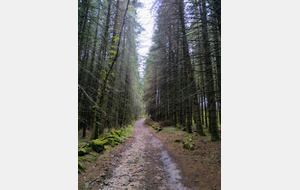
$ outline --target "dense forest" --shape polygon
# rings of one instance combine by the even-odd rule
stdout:
[[[153,7],[157,9],[156,22],[156,28],[153,40],[154,44],[151,48],[146,65],[145,90],[146,112],[152,116],[155,121],[166,120],[170,120],[174,125],[178,124],[184,127],[191,133],[193,122],[195,122],[197,134],[204,137],[203,127],[208,127],[211,134],[211,141],[219,141],[218,126],[221,122],[221,55],[220,51],[221,31],[221,5],[219,0],[212,1],[202,0],[188,1],[184,3],[182,0],[165,1],[157,2]]]
[[[219,0],[155,0],[151,1],[123,0],[79,0],[78,19],[78,175],[78,189],[188,189],[220,189],[221,175],[221,71],[221,9]],[[147,11],[151,13],[152,18],[145,19],[146,14],[139,10]],[[146,46],[148,51],[140,51]],[[145,39],[145,32],[149,32],[152,36],[147,34]]]
[[[97,139],[99,134],[103,133],[104,128],[111,128],[128,124],[139,116],[142,110],[142,88],[141,79],[138,72],[137,37],[141,30],[140,26],[136,20],[136,10],[139,5],[136,1],[122,0],[82,0],[78,2],[78,69],[78,109],[79,129],[83,129],[83,137],[85,137],[87,128],[93,130],[93,139]]]
[[[145,63],[145,77],[141,78],[138,71],[139,62],[137,49],[138,45],[137,37],[143,29],[137,19],[137,9],[142,6],[142,2],[126,0],[79,0],[78,19],[78,114],[79,130],[83,130],[82,137],[86,137],[86,129],[92,130],[92,139],[97,139],[105,128],[117,128],[127,125],[144,113],[148,115],[155,121],[169,121],[171,125],[179,126],[192,134],[192,125],[196,126],[197,135],[206,136],[202,129],[209,128],[212,141],[220,141],[218,130],[221,124],[221,55],[220,51],[221,45],[221,0],[169,0],[153,1],[152,11],[155,17],[155,31],[152,39],[153,43]]]

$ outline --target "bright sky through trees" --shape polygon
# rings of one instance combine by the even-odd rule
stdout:
[[[144,67],[143,63],[146,61],[145,57],[149,51],[149,49],[151,45],[151,40],[153,32],[154,19],[150,11],[151,8],[153,4],[153,0],[141,0],[141,3],[143,3],[143,7],[138,9],[137,13],[138,17],[138,20],[142,26],[145,30],[141,33],[138,39],[140,43],[138,50],[140,63],[139,61],[139,68],[140,76],[142,77],[144,76],[143,71],[144,71]]]

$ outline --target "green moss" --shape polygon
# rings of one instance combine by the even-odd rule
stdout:
[[[107,146],[104,146],[104,148],[107,152],[109,149]]]
[[[155,131],[156,129],[156,133],[163,131],[163,130],[160,126],[156,124],[152,124],[151,126]]]
[[[78,161],[86,161],[90,162],[90,159],[85,157],[86,156],[79,156],[78,159]]]
[[[85,169],[83,165],[78,161],[78,172],[81,173],[79,169],[83,170],[85,173]]]
[[[94,157],[94,160],[97,160],[98,157],[94,154],[90,153],[88,154],[91,155]]]
[[[101,139],[102,144],[105,145],[112,145],[110,146],[114,147],[120,143],[118,142],[122,142],[125,140],[121,137],[118,136],[120,135],[114,134],[110,134],[106,136]]]
[[[163,129],[159,127],[156,129],[156,133],[161,132],[159,131],[163,131]]]
[[[173,142],[181,142],[181,140],[179,139],[177,139]]]
[[[104,145],[110,144],[108,143],[109,141],[109,139],[103,139],[105,140],[101,140],[101,143]]]
[[[79,148],[78,151],[78,156],[83,156],[84,154],[88,154],[89,151],[91,151],[87,148]]]
[[[115,130],[110,131],[107,135],[100,139],[93,140],[91,143],[91,145],[92,149],[99,153],[100,152],[104,150],[108,150],[109,149],[105,146],[103,145],[110,145],[113,147],[114,147],[120,143],[124,142],[131,133],[133,133],[133,127],[132,125],[128,125],[125,129]]]
[[[99,139],[95,139],[97,140],[93,140],[91,144],[93,150],[99,153],[99,152],[103,151],[104,147],[104,146],[103,142]]]
[[[122,136],[123,132],[123,130],[115,130],[115,132],[120,138]]]
[[[115,137],[121,137],[123,134],[123,130],[119,129],[121,130],[117,130],[111,131],[111,134]]]
[[[117,137],[118,142],[123,142],[128,138],[125,136],[120,136],[122,137]]]

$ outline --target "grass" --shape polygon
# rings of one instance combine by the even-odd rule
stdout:
[[[165,127],[164,130],[165,132],[170,133],[174,133],[177,129],[174,127]]]

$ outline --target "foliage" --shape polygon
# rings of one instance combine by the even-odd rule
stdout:
[[[194,150],[194,146],[193,137],[191,136],[186,136],[188,137],[184,137],[182,141],[183,143],[183,148],[191,150]]]
[[[209,4],[207,0],[185,1],[181,0],[173,1],[166,1],[156,1],[157,6],[155,6],[156,16],[156,25],[153,38],[152,37],[153,44],[147,57],[144,82],[144,97],[146,106],[145,111],[155,122],[160,122],[161,126],[178,125],[186,129],[188,133],[192,133],[192,126],[196,126],[197,135],[204,137],[203,126],[209,126],[212,140],[220,140],[217,130],[220,123],[221,113],[221,76],[220,31],[220,17],[221,19],[220,1],[215,0],[211,0]],[[163,121],[171,121],[165,125]]]
[[[79,1],[78,8],[78,96],[78,114],[79,130],[83,130],[83,137],[85,137],[88,129],[93,130],[92,139],[98,139],[99,134],[102,134],[105,128],[115,128],[127,126],[141,114],[143,109],[142,85],[138,70],[137,37],[141,28],[135,17],[136,11],[139,5],[136,1],[122,0],[109,1],[88,0],[84,1]]]

